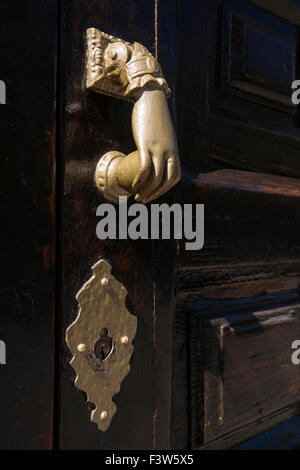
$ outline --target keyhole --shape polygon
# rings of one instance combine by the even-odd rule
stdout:
[[[112,349],[113,343],[112,339],[109,335],[108,337],[108,332],[107,328],[103,328],[100,333],[99,341],[98,339],[96,343],[95,342],[94,351],[95,357],[100,360],[103,361],[107,358],[110,353]]]

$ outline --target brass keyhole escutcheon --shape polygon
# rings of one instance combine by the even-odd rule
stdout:
[[[114,344],[113,339],[108,334],[108,330],[107,328],[103,328],[100,332],[99,340],[95,343],[94,350],[94,354],[97,359],[101,361],[101,362],[106,360],[111,353],[112,353]]]
[[[133,351],[133,341],[136,335],[137,323],[137,318],[128,311],[125,305],[127,292],[125,288],[111,273],[111,266],[105,259],[100,259],[92,266],[93,274],[76,295],[79,306],[78,316],[69,327],[66,333],[67,344],[72,354],[71,365],[76,373],[75,384],[77,388],[84,391],[87,396],[87,402],[92,403],[96,406],[91,413],[91,420],[96,423],[101,431],[106,431],[109,427],[112,419],[117,410],[113,398],[120,390],[122,382],[130,370],[130,361]]]

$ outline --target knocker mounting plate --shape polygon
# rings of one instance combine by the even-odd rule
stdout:
[[[96,406],[91,415],[91,420],[96,423],[101,431],[106,431],[110,425],[112,418],[116,412],[116,405],[112,400],[113,396],[119,392],[122,381],[130,371],[130,360],[133,350],[132,342],[136,334],[137,318],[128,311],[125,305],[125,300],[127,293],[126,288],[111,275],[111,265],[101,258],[92,268],[94,274],[81,288],[76,297],[80,307],[77,318],[68,328],[66,334],[66,340],[73,357],[70,362],[77,375],[75,381],[76,387],[84,391],[87,396],[87,400]]]
[[[168,97],[170,94],[170,90],[165,79],[164,79],[160,65],[148,50],[142,45],[136,42],[132,44],[123,40],[107,34],[95,28],[89,28],[87,31],[87,80],[86,84],[87,88],[99,93],[101,93],[135,102],[135,95],[138,90],[142,90],[147,84],[156,86],[164,90]]]
[[[97,92],[120,98],[126,99],[123,86],[119,79],[119,75],[122,68],[128,59],[128,51],[131,44],[107,34],[95,28],[88,28],[87,33],[87,88]]]

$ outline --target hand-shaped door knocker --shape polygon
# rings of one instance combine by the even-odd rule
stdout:
[[[133,135],[138,149],[126,156],[120,152],[112,151],[105,154],[99,161],[96,169],[95,178],[96,183],[105,198],[113,202],[117,202],[120,195],[133,195],[137,201],[144,203],[157,198],[166,192],[179,181],[181,174],[178,152],[177,141],[166,98],[171,94],[158,63],[145,47],[138,43],[131,44],[108,35],[96,29],[92,28],[87,30],[88,51],[87,88],[97,92],[133,101],[132,124]]]

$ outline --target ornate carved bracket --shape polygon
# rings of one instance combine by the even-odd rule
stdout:
[[[164,78],[159,64],[149,51],[143,46],[136,42],[132,44],[104,33],[94,28],[87,29],[87,52],[88,56],[87,65],[87,88],[97,92],[124,99],[131,101],[135,101],[135,95],[146,86],[153,86],[164,89],[168,97],[170,95],[170,91]]]

